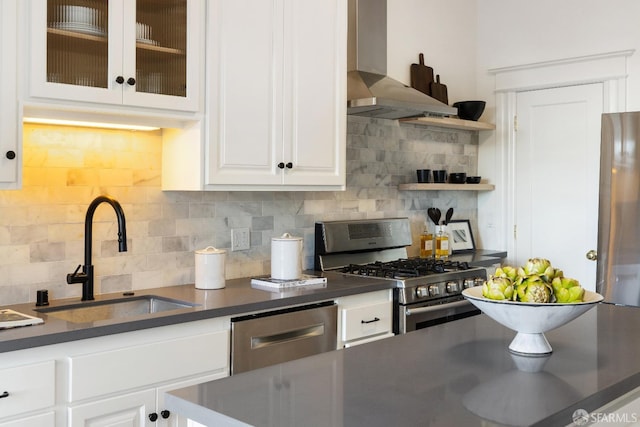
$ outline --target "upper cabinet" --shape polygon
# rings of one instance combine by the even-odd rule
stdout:
[[[0,5],[0,101],[0,151],[0,189],[11,189],[18,188],[21,174],[22,155],[20,139],[21,129],[19,125],[18,101],[16,89],[17,23],[17,0],[1,0]]]
[[[208,2],[207,77],[207,123],[203,173],[204,187],[260,190],[279,189],[337,190],[345,187],[346,127],[346,64],[347,0],[278,0],[266,2],[262,0],[212,0]]]
[[[28,93],[30,98],[42,98],[182,111],[201,111],[202,41],[204,37],[204,2],[200,0],[31,0],[30,7],[29,51],[30,55]]]

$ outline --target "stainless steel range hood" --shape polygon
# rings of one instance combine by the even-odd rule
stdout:
[[[425,116],[448,116],[457,114],[457,109],[449,106],[423,93],[387,76],[387,0],[349,0],[348,59],[347,94],[348,102],[347,114],[387,119],[395,119]]]

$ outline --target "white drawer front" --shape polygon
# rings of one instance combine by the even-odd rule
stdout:
[[[391,333],[392,325],[391,319],[392,315],[392,309],[391,302],[387,301],[376,304],[342,309],[342,341],[348,341],[376,335]]]
[[[229,361],[229,332],[225,330],[217,332],[175,339],[109,351],[70,357],[70,376],[69,401],[75,401],[167,381],[216,370],[227,370]]]
[[[53,406],[55,401],[55,361],[47,361],[47,362],[0,370],[0,395],[6,396],[0,399],[0,417],[6,417],[48,407]]]

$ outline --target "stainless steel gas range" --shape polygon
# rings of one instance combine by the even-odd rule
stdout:
[[[387,219],[330,221],[316,223],[315,232],[315,270],[334,271],[346,274],[382,278],[395,281],[393,313],[394,321],[394,333],[399,334],[478,314],[481,312],[463,298],[462,292],[465,288],[481,285],[487,277],[486,269],[479,267],[471,267],[468,263],[455,261],[417,258],[408,258],[407,247],[412,244],[411,232],[408,218],[391,218]]]

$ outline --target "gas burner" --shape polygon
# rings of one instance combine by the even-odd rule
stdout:
[[[471,268],[467,262],[463,262],[443,260],[416,258],[408,258],[406,259],[400,259],[388,262],[384,262],[378,261],[366,264],[351,264],[341,269],[340,272],[357,275],[399,279],[421,277],[451,271],[467,270]]]

